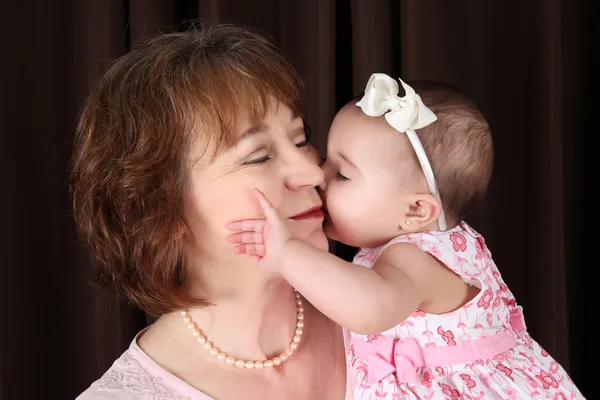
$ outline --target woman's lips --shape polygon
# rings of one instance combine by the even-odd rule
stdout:
[[[322,205],[318,205],[320,206],[313,207],[303,212],[292,217],[289,219],[296,220],[316,219],[320,219],[324,218],[324,213],[322,207]]]

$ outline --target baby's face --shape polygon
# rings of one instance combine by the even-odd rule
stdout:
[[[328,140],[327,160],[323,167],[325,178],[321,187],[328,214],[325,220],[324,230],[328,237],[351,246],[360,247],[373,247],[383,244],[400,233],[400,224],[408,211],[407,197],[426,189],[414,152],[405,134],[399,132],[390,127],[383,117],[378,118],[366,116],[361,109],[353,105],[348,105],[337,114],[330,129]]]

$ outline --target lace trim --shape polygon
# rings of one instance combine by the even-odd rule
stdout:
[[[130,355],[124,354],[98,381],[96,387],[108,392],[116,392],[120,391],[139,394],[142,399],[149,400],[191,400],[191,398],[179,395],[163,383],[161,379],[151,375],[141,366],[139,361]]]

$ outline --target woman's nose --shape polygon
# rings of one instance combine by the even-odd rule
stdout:
[[[323,178],[321,184],[320,182],[319,188],[322,192],[326,191],[329,179],[329,173],[328,171],[332,169],[330,167],[329,169],[329,164],[325,161],[327,160],[322,159],[321,168],[323,174]]]
[[[306,186],[315,187],[319,186],[322,182],[324,177],[323,172],[319,166],[319,157],[315,154],[308,154],[304,153],[298,157],[294,157],[290,162],[290,166],[286,181],[288,187],[293,190],[301,188]]]
[[[323,192],[325,192],[327,187],[327,180],[325,179],[324,178],[319,186],[319,189]]]

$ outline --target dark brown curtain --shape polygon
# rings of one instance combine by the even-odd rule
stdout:
[[[586,396],[592,396],[592,382],[585,370],[591,368],[592,279],[594,236],[590,187],[582,182],[598,182],[591,174],[591,113],[591,10],[582,1],[534,0],[527,1],[345,0],[210,0],[172,2],[161,0],[57,0],[4,1],[0,7],[0,130],[0,226],[1,238],[0,285],[0,400],[72,399],[107,369],[146,323],[145,315],[108,294],[97,291],[89,282],[93,263],[77,248],[69,201],[66,171],[71,152],[71,141],[80,105],[108,61],[127,51],[131,44],[145,35],[183,29],[193,20],[232,22],[257,28],[272,36],[305,78],[309,107],[309,119],[315,132],[315,146],[324,154],[328,127],[337,109],[362,90],[371,72],[383,72],[406,79],[433,79],[453,84],[470,94],[480,104],[492,127],[497,154],[493,183],[485,205],[471,214],[469,221],[484,234],[507,283],[525,309],[531,334],[567,368]],[[340,256],[351,258],[353,249],[338,246]]]

